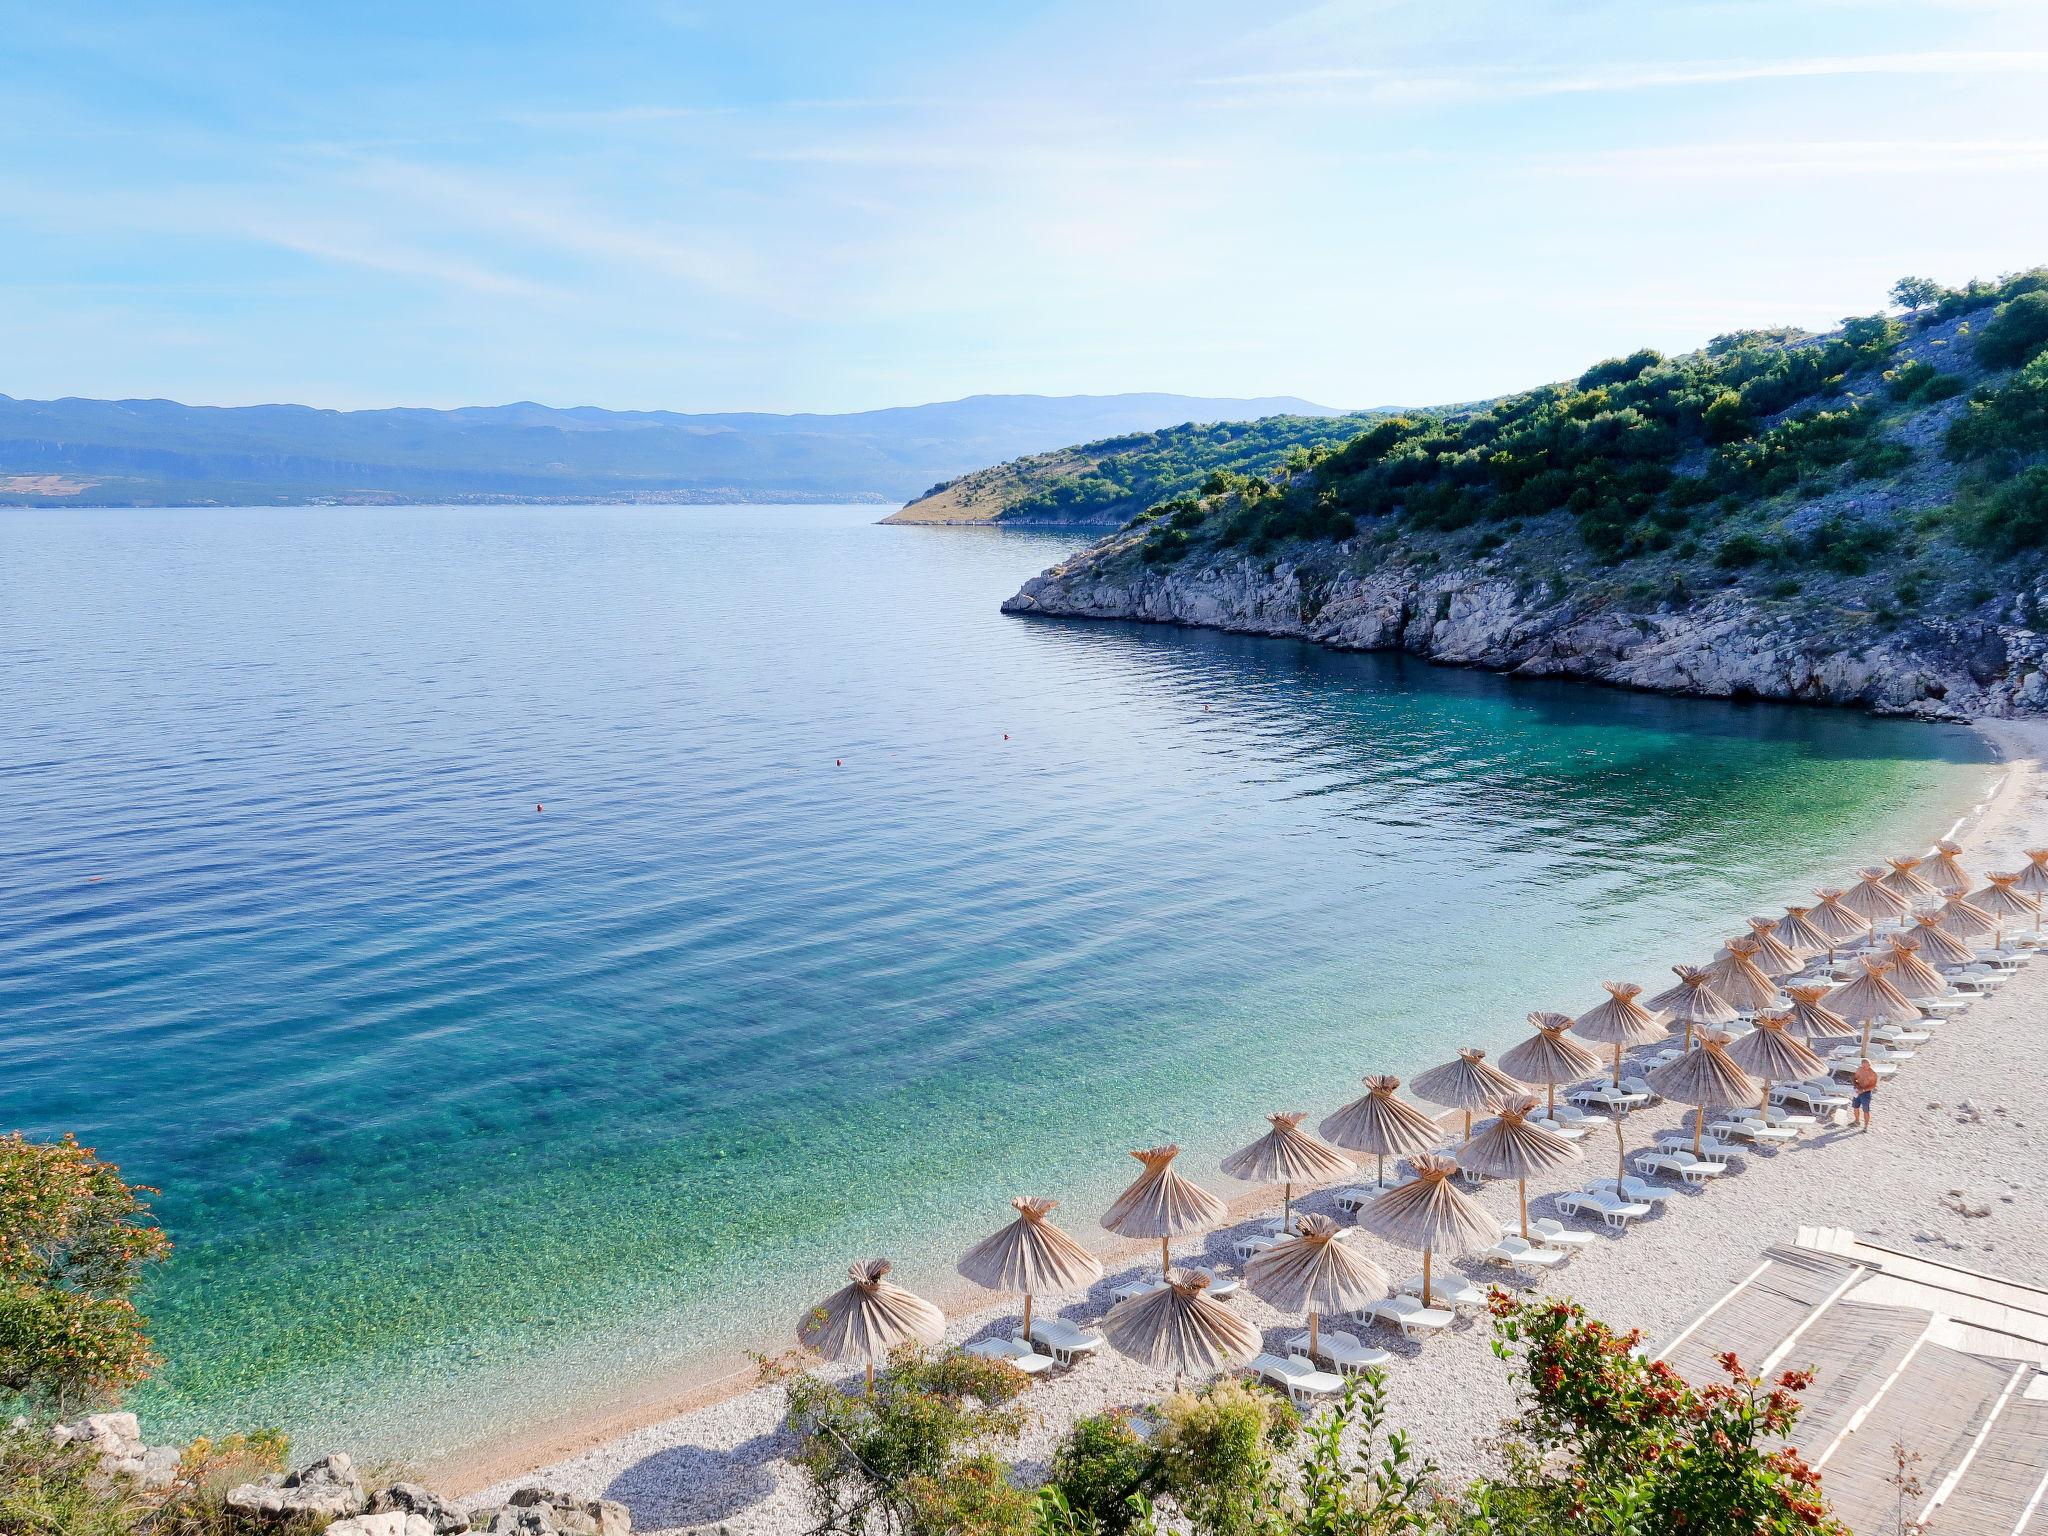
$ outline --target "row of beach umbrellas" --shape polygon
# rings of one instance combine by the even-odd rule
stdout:
[[[1354,1171],[1352,1154],[1373,1157],[1380,1194],[1359,1209],[1359,1227],[1423,1254],[1423,1302],[1428,1305],[1433,1258],[1481,1251],[1501,1241],[1503,1227],[1451,1178],[1461,1168],[1479,1177],[1517,1180],[1522,1237],[1528,1237],[1527,1180],[1580,1158],[1580,1148],[1532,1116],[1555,1107],[1556,1087],[1611,1068],[1619,1085],[1624,1051],[1683,1034],[1682,1054],[1647,1073],[1661,1097],[1696,1108],[1695,1151],[1710,1110],[1769,1103],[1771,1085],[1826,1074],[1811,1041],[1860,1034],[1866,1051],[1872,1026],[1918,1019],[1917,1001],[1944,994],[1949,984],[1938,968],[1974,962],[1973,940],[2002,944],[2007,922],[2039,921],[2048,885],[2048,849],[2028,850],[2029,866],[1972,891],[1955,843],[1942,840],[1928,859],[1893,859],[1861,871],[1855,887],[1817,890],[1814,905],[1788,907],[1782,919],[1753,918],[1708,966],[1674,966],[1678,983],[1644,1002],[1634,982],[1603,982],[1608,998],[1583,1015],[1531,1012],[1532,1033],[1493,1064],[1475,1047],[1412,1080],[1417,1097],[1463,1115],[1462,1146],[1448,1156],[1438,1121],[1397,1094],[1400,1078],[1368,1075],[1364,1094],[1321,1120],[1321,1140],[1302,1129],[1303,1113],[1273,1113],[1266,1134],[1222,1161],[1221,1170],[1239,1181],[1283,1187],[1282,1238],[1246,1264],[1244,1285],[1282,1311],[1307,1314],[1312,1354],[1321,1315],[1351,1311],[1388,1295],[1389,1281],[1377,1265],[1341,1240],[1345,1230],[1323,1215],[1292,1215],[1295,1190],[1328,1184]],[[1177,1170],[1175,1144],[1133,1151],[1142,1171],[1103,1213],[1102,1227],[1123,1238],[1159,1241],[1161,1284],[1115,1304],[1098,1325],[1108,1345],[1141,1362],[1178,1372],[1206,1372],[1259,1352],[1258,1330],[1208,1293],[1208,1273],[1172,1269],[1172,1240],[1219,1226],[1230,1216],[1225,1202]],[[946,1323],[941,1309],[890,1281],[888,1260],[853,1264],[847,1285],[804,1314],[798,1340],[828,1361],[865,1361],[871,1389],[874,1364],[905,1344],[937,1345]],[[1015,1218],[963,1256],[957,1270],[978,1287],[1023,1297],[1023,1337],[1031,1338],[1034,1298],[1082,1291],[1103,1277],[1102,1262],[1050,1219],[1055,1200],[1031,1195],[1012,1200]],[[1841,985],[1789,983],[1814,958],[1869,942],[1879,927],[1891,927],[1882,956],[1863,959],[1861,973]],[[1413,1177],[1387,1188],[1386,1159],[1409,1159]],[[1616,1116],[1617,1193],[1626,1171],[1621,1117]],[[1737,1039],[1723,1027],[1748,1018],[1755,1026]],[[1493,1119],[1473,1133],[1475,1114]]]

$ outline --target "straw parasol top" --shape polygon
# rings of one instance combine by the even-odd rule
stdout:
[[[1599,1070],[1601,1062],[1597,1054],[1569,1036],[1574,1020],[1562,1013],[1539,1011],[1528,1014],[1528,1021],[1537,1032],[1503,1054],[1499,1067],[1521,1082],[1551,1084],[1569,1081]]]
[[[1922,873],[1929,883],[1944,896],[1964,894],[1969,888],[1970,881],[1959,860],[1961,846],[1945,838],[1936,842],[1934,855],[1928,860]],[[2043,880],[2048,882],[2048,873],[2043,873]]]
[[[1938,920],[1943,930],[1959,940],[1966,942],[1995,934],[1999,926],[1997,919],[1970,899],[1962,896],[1948,898],[1942,907]]]
[[[945,1318],[940,1308],[885,1279],[892,1266],[886,1258],[853,1263],[848,1270],[852,1282],[805,1313],[798,1321],[797,1336],[803,1346],[833,1363],[862,1360],[873,1363],[885,1360],[894,1349],[909,1343],[936,1345],[944,1334]]]
[[[1342,1154],[1298,1129],[1303,1113],[1276,1113],[1268,1117],[1272,1129],[1253,1143],[1223,1159],[1221,1170],[1231,1177],[1251,1182],[1309,1185],[1323,1183],[1351,1172],[1356,1165]]]
[[[1184,1271],[1175,1273],[1166,1284],[1115,1304],[1098,1325],[1106,1341],[1121,1353],[1144,1364],[1177,1373],[1204,1374],[1231,1363],[1245,1361],[1258,1353],[1262,1342],[1258,1330],[1232,1310],[1205,1293],[1210,1280],[1206,1274]]]
[[[1725,1048],[1728,1058],[1750,1075],[1769,1081],[1796,1081],[1825,1074],[1826,1066],[1819,1056],[1789,1032],[1790,1013],[1758,1014],[1755,1030]]]
[[[1359,1211],[1359,1226],[1401,1246],[1456,1255],[1488,1248],[1501,1239],[1503,1228],[1478,1203],[1458,1189],[1450,1177],[1458,1165],[1454,1158],[1429,1154],[1415,1159],[1416,1178],[1383,1194]]]
[[[1369,1155],[1401,1157],[1427,1150],[1443,1140],[1444,1130],[1424,1111],[1395,1096],[1401,1080],[1391,1075],[1369,1075],[1362,1080],[1370,1092],[1328,1116],[1319,1126],[1324,1136],[1337,1146]]]
[[[1708,969],[1680,965],[1672,967],[1680,982],[1651,1001],[1665,1011],[1673,1022],[1682,1025],[1716,1025],[1735,1021],[1739,1012],[1714,988]]]
[[[1723,954],[1704,969],[1713,988],[1732,1007],[1739,1010],[1755,1010],[1771,1006],[1782,992],[1777,982],[1760,970],[1755,962],[1758,946],[1754,939],[1742,938],[1728,941]]]
[[[1716,1030],[1702,1030],[1695,1036],[1696,1046],[1678,1059],[1651,1070],[1648,1081],[1665,1098],[1703,1108],[1751,1103],[1761,1097],[1763,1086],[1751,1079],[1726,1051],[1730,1036]]]
[[[1411,1081],[1411,1090],[1426,1101],[1465,1111],[1491,1110],[1506,1100],[1525,1093],[1524,1085],[1485,1061],[1484,1049],[1462,1048],[1455,1060],[1420,1074]]]
[[[1180,1175],[1171,1165],[1180,1150],[1176,1144],[1131,1152],[1144,1166],[1144,1172],[1115,1200],[1100,1220],[1103,1228],[1129,1238],[1169,1238],[1213,1227],[1226,1218],[1228,1209],[1220,1199]]]
[[[1534,1096],[1523,1095],[1501,1106],[1497,1120],[1466,1142],[1455,1158],[1460,1166],[1486,1177],[1520,1179],[1547,1172],[1579,1158],[1579,1149],[1568,1140],[1543,1127],[1528,1122],[1525,1116],[1542,1102]]]
[[[1577,1018],[1574,1031],[1587,1039],[1622,1047],[1629,1047],[1659,1041],[1665,1037],[1664,1021],[1657,1012],[1635,1001],[1643,988],[1632,982],[1602,982],[1610,999]]]
[[[2037,897],[2048,893],[2048,849],[2030,849],[2025,851],[2030,863],[2020,874],[2016,886],[2017,890]],[[1961,889],[1968,889],[1966,880]]]
[[[1970,894],[1967,899],[1969,904],[1997,918],[2039,915],[2041,905],[2035,898],[2016,889],[2021,872],[2003,874],[1987,874],[1988,886]]]
[[[1850,1024],[1910,1022],[1919,1019],[1918,1009],[1889,982],[1884,973],[1891,968],[1888,961],[1865,959],[1863,974],[1829,992],[1825,998],[1826,1006]]]
[[[994,1291],[1041,1295],[1080,1290],[1102,1277],[1102,1264],[1075,1240],[1047,1219],[1057,1202],[1048,1198],[1019,1196],[1010,1202],[1019,1214],[1015,1220],[974,1247],[957,1265],[959,1273],[975,1284]]]
[[[1811,907],[1787,905],[1785,916],[1779,920],[1773,932],[1781,944],[1796,955],[1804,956],[1819,953],[1833,947],[1828,936],[1810,920]]]
[[[1787,1032],[1806,1039],[1854,1034],[1854,1030],[1845,1019],[1825,1006],[1822,1000],[1831,988],[1825,984],[1787,987],[1792,1006],[1785,1012]]]
[[[1778,937],[1774,920],[1762,917],[1753,917],[1747,920],[1757,947],[1754,963],[1767,977],[1778,979],[1795,974],[1803,967],[1803,957]]]
[[[1881,882],[1884,888],[1914,904],[1939,898],[1941,892],[1917,872],[1923,860],[1911,858],[1890,858],[1885,861],[1890,867],[1890,872],[1884,876]]]
[[[1820,888],[1814,891],[1819,903],[1809,912],[1810,922],[1829,938],[1834,946],[1859,938],[1867,933],[1873,924],[1844,904],[1844,892],[1835,888]]]
[[[1284,1312],[1342,1313],[1386,1296],[1390,1283],[1384,1272],[1369,1259],[1339,1240],[1345,1230],[1325,1215],[1301,1216],[1295,1235],[1256,1255],[1245,1268],[1244,1281],[1254,1294]]]
[[[1899,992],[1910,1000],[1921,1000],[1942,997],[1950,990],[1947,979],[1921,959],[1917,951],[1919,943],[1917,937],[1900,936],[1890,939],[1887,958],[1891,968],[1890,981]]]
[[[1872,924],[1901,920],[1908,912],[1911,904],[1906,898],[1887,888],[1883,883],[1885,872],[1882,868],[1872,867],[1859,871],[1859,883],[1840,898],[1840,904]]]
[[[1972,949],[1941,926],[1941,918],[1934,914],[1920,914],[1915,917],[1916,929],[1912,937],[1917,940],[1920,954],[1923,959],[1935,965],[1963,966],[1973,963],[1976,957]]]

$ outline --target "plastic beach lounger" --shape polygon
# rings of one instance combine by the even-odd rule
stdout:
[[[1037,1353],[1030,1345],[1019,1339],[1011,1338],[992,1338],[965,1345],[965,1352],[986,1359],[1004,1361],[1028,1376],[1036,1376],[1055,1368],[1056,1362],[1053,1357]]]
[[[1342,1377],[1321,1370],[1308,1361],[1297,1358],[1284,1358],[1270,1354],[1260,1354],[1249,1365],[1262,1378],[1283,1388],[1295,1402],[1332,1397],[1344,1391],[1345,1384]]]
[[[1309,1335],[1304,1331],[1288,1341],[1289,1354],[1306,1359],[1326,1359],[1346,1375],[1387,1365],[1393,1358],[1387,1351],[1363,1345],[1355,1336],[1347,1332],[1325,1328],[1320,1330],[1316,1343],[1316,1355],[1312,1357],[1309,1352]]]

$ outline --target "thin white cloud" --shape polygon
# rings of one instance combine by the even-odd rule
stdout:
[[[1926,176],[1986,175],[2048,167],[2048,139],[1975,141],[1863,140],[1804,142],[1762,141],[1627,148],[1566,157],[1533,157],[1520,163],[1532,172],[1574,177],[1636,176],[1662,181],[1674,178],[1754,180],[1761,177]]]
[[[274,225],[250,224],[244,229],[249,238],[319,260],[433,282],[481,295],[532,298],[551,296],[552,291],[541,285],[464,260],[368,238],[360,233],[346,234],[301,230]]]

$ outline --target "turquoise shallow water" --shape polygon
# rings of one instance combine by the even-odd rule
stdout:
[[[1071,544],[1048,534],[874,528],[874,508],[136,510],[0,514],[0,1124],[75,1131],[163,1191],[177,1253],[146,1298],[170,1364],[136,1401],[158,1433],[280,1423],[308,1442],[426,1459],[789,1327],[795,1301],[831,1289],[848,1258],[893,1252],[911,1285],[950,1285],[950,1258],[1004,1217],[1009,1193],[1053,1193],[1083,1233],[1132,1169],[1124,1149],[1173,1137],[1203,1177],[1274,1108],[1330,1109],[1367,1070],[1417,1070],[1466,1043],[1504,1046],[1532,1007],[1583,1010],[1609,974],[1651,979],[1849,860],[1929,840],[1993,778],[1970,733],[1821,711],[1668,700],[1201,633],[1004,619],[997,602]]]

